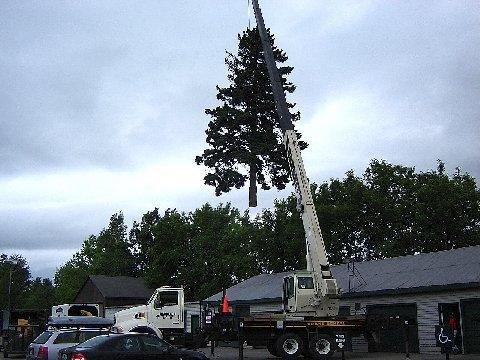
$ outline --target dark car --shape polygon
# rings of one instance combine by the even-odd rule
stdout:
[[[72,347],[60,350],[57,360],[139,360],[141,359],[150,360],[209,360],[203,353],[189,350],[178,349],[154,335],[137,333],[113,334],[98,336]]]

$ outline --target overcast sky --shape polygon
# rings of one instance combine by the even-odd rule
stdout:
[[[49,276],[78,249],[89,234],[96,234],[106,225],[111,214],[122,209],[129,226],[145,212],[157,207],[163,210],[169,207],[189,211],[208,201],[214,203],[231,201],[242,210],[247,208],[247,189],[241,189],[219,198],[201,181],[206,170],[194,164],[194,158],[205,146],[204,131],[209,120],[203,109],[216,106],[215,85],[226,85],[225,50],[236,51],[238,33],[248,26],[247,0],[63,1],[32,1],[2,0],[0,4],[0,252],[23,254],[28,260],[34,276]],[[437,158],[445,161],[450,172],[456,165],[479,179],[480,63],[480,21],[478,1],[381,1],[261,0],[265,21],[275,35],[277,43],[289,55],[289,64],[295,67],[291,80],[299,87],[291,99],[297,103],[303,117],[298,126],[311,146],[304,153],[307,171],[311,180],[318,183],[342,175],[351,168],[361,174],[372,157],[411,166],[423,171],[435,168]],[[273,199],[289,192],[260,192],[259,207],[271,206]]]

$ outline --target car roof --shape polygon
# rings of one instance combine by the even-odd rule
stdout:
[[[99,317],[91,316],[64,316],[60,317],[56,317],[50,318],[47,325],[54,327],[78,327],[99,328],[103,328],[112,326],[114,324],[113,320],[108,319]]]
[[[97,328],[77,327],[65,327],[59,328],[49,327],[44,331],[48,331],[54,333],[52,334],[57,334],[67,332],[74,332],[81,331],[85,332],[96,331],[94,332],[102,331],[107,332],[108,330],[104,328]]]

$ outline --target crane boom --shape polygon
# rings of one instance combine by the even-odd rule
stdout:
[[[304,309],[300,311],[296,305],[293,311],[309,313],[309,309],[319,315],[338,315],[338,297],[339,291],[336,281],[331,274],[324,243],[314,205],[309,181],[305,171],[297,136],[291,118],[282,84],[282,80],[279,74],[272,49],[270,37],[266,29],[258,0],[253,0],[252,3],[266,63],[275,100],[275,105],[283,135],[284,143],[287,153],[288,161],[297,199],[297,207],[301,215],[306,237],[307,271],[312,273],[314,282],[314,295],[305,306],[300,306]]]

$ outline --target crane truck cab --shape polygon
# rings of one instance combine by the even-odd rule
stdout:
[[[326,296],[319,296],[320,291],[319,286],[319,281],[315,281],[315,273],[308,271],[296,271],[283,279],[283,307],[284,311],[287,315],[299,317],[332,317],[337,315],[339,310],[339,294],[335,279],[329,278],[325,273],[323,279],[327,287]]]
[[[140,332],[153,334],[168,341],[175,343],[181,336],[182,340],[184,336],[184,289],[164,286],[156,289],[146,305],[142,305],[126,309],[115,313],[114,318],[115,323],[113,328],[118,332]]]

